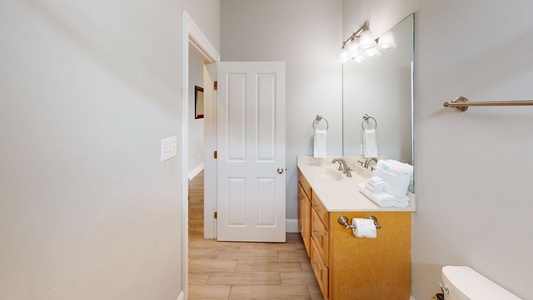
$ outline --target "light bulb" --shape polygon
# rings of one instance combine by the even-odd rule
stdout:
[[[344,63],[348,61],[349,57],[349,55],[348,50],[344,45],[340,53],[339,60],[340,63]]]
[[[355,39],[352,39],[348,47],[348,53],[350,58],[353,58],[359,55],[360,55],[361,51],[357,48],[359,48],[359,41]]]
[[[352,60],[357,63],[360,63],[366,60],[366,58],[363,52],[359,52],[359,55],[358,55],[354,57],[352,57]]]
[[[373,48],[369,49],[364,52],[365,56],[370,57],[376,57],[380,55],[381,54],[379,50],[376,48]]]
[[[379,37],[378,43],[378,47],[383,50],[390,50],[396,48],[397,46],[395,42],[393,33],[389,31],[389,32],[384,33],[383,35]]]
[[[369,30],[365,30],[361,33],[360,40],[359,49],[360,51],[364,51],[376,47],[376,43],[373,37],[373,35]]]

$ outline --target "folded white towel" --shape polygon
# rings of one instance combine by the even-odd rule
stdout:
[[[386,185],[384,191],[394,196],[399,196],[397,197],[405,196],[407,192],[410,180],[410,179],[407,173],[403,173],[395,174],[394,173],[382,170],[383,169],[376,168],[374,171],[374,175],[378,176],[382,178],[386,181]]]
[[[413,170],[413,166],[408,164],[397,161],[395,160],[389,159],[387,160],[379,160],[376,165],[376,167],[378,167],[384,170],[395,173],[395,174],[401,171],[402,172],[406,172],[412,177]]]
[[[358,185],[359,190],[368,198],[377,204],[382,207],[407,207],[409,204],[409,198],[406,196],[396,197],[384,192],[382,193],[373,193],[365,187],[365,182]]]
[[[327,156],[326,151],[327,131],[328,130],[315,130],[314,135],[314,158],[326,158]]]
[[[387,184],[385,180],[383,178],[376,176],[375,176],[368,179],[365,185],[367,189],[373,192],[373,193],[380,192],[384,192],[384,190]]]
[[[385,187],[384,191],[394,196],[404,196],[407,192],[410,185],[412,181],[412,166],[393,160],[379,160],[376,166],[374,171],[374,175],[383,178],[387,182],[387,186]]]
[[[378,155],[377,142],[376,131],[375,129],[372,129],[368,130],[364,130],[363,137],[363,153],[364,157],[370,158],[373,157],[377,157]]]
[[[400,168],[409,174],[410,180],[409,186],[408,189],[409,191],[413,192],[414,187],[413,186],[413,166],[409,164],[400,162],[398,161],[389,159],[387,162],[399,168]]]

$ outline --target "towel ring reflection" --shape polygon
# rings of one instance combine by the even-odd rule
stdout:
[[[363,130],[376,129],[378,124],[375,118],[372,117],[367,114],[363,115],[363,120],[361,124]],[[369,122],[369,119],[372,119],[374,122],[375,123],[374,128],[370,128],[368,129],[364,127],[365,121]]]
[[[315,125],[316,124],[322,120],[324,120],[326,123],[326,130],[325,128],[326,132],[329,128],[329,121],[328,123],[327,119],[323,118],[321,115],[317,115],[315,119],[312,124],[313,129],[316,130]]]

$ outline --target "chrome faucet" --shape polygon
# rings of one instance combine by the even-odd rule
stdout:
[[[350,168],[347,165],[346,161],[342,158],[336,158],[332,160],[332,164],[333,163],[339,162],[339,171],[343,171],[344,175],[345,173],[347,177],[352,177]]]
[[[335,164],[337,162],[339,162],[339,166],[338,171],[343,171],[344,173],[343,164],[343,160],[340,158],[336,158],[332,160],[332,163]]]
[[[364,168],[368,168],[369,165],[371,161],[373,161],[377,163],[378,161],[379,160],[375,157],[371,157],[373,158],[370,158],[365,161]]]

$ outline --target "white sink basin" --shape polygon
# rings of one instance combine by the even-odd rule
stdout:
[[[323,180],[338,181],[343,179],[343,175],[340,171],[336,171],[331,169],[320,168],[316,168],[318,169],[313,170],[313,176]]]

